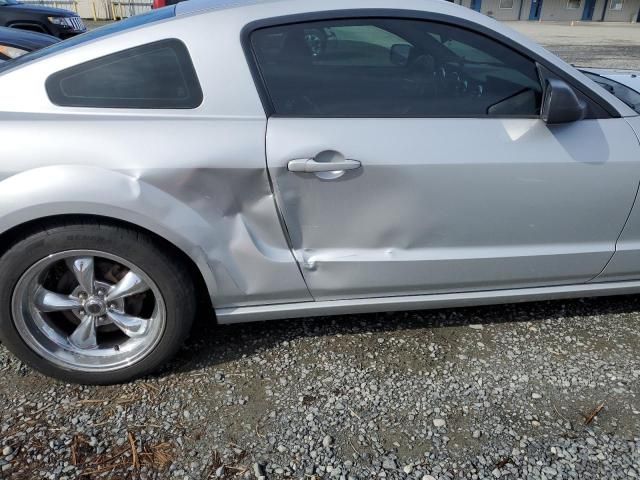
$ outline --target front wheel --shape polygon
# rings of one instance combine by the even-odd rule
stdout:
[[[0,260],[0,340],[19,358],[39,371],[61,380],[77,383],[106,384],[129,380],[152,371],[173,356],[188,334],[194,317],[195,305],[193,282],[185,266],[153,238],[144,233],[111,225],[78,223],[71,225],[58,225],[32,232],[16,243]]]

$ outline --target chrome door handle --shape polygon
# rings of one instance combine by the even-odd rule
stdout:
[[[361,162],[347,159],[338,161],[326,162],[318,162],[313,159],[300,159],[296,160],[292,160],[288,162],[288,169],[290,172],[311,173],[340,171],[353,170],[361,167]]]

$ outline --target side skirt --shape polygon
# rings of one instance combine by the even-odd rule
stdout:
[[[593,284],[585,284],[505,290],[426,295],[339,300],[282,304],[259,306],[221,308],[215,310],[219,324],[229,324],[317,316],[417,310],[486,305],[587,297],[633,294],[640,293],[640,281],[628,281]]]

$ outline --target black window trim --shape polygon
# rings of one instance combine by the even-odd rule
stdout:
[[[79,63],[55,72],[47,77],[45,84],[45,88],[50,101],[56,106],[76,108],[120,109],[135,110],[192,110],[200,107],[204,99],[203,90],[188,48],[183,41],[177,38],[166,38],[133,46]],[[191,103],[182,105],[162,106],[152,105],[158,99],[138,99],[139,104],[135,106],[74,104],[61,91],[59,85],[59,79],[69,72],[92,62],[125,56],[128,52],[137,50],[141,53],[145,50],[153,50],[157,45],[169,44],[178,45],[183,52],[177,57],[191,93]]]
[[[258,61],[251,44],[251,35],[258,30],[273,27],[284,26],[317,21],[344,20],[348,19],[387,18],[401,20],[423,20],[463,28],[473,33],[482,35],[507,47],[535,63],[538,67],[542,66],[569,85],[599,107],[600,112],[591,118],[621,118],[622,116],[618,109],[605,98],[596,92],[576,83],[575,79],[568,75],[561,69],[547,62],[545,58],[506,36],[487,27],[462,18],[440,13],[411,10],[371,8],[373,9],[351,9],[310,12],[263,19],[251,22],[243,27],[240,34],[241,44],[250,70],[267,118],[464,118],[498,118],[513,119],[522,118],[527,119],[540,118],[540,116],[525,115],[492,117],[484,115],[480,116],[468,115],[453,116],[449,115],[438,116],[412,115],[324,115],[276,114],[274,106],[267,89],[265,80],[258,65]]]

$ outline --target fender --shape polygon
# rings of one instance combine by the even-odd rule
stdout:
[[[7,27],[17,29],[24,29],[30,31],[37,31],[32,28],[35,27],[38,29],[37,32],[47,34],[51,34],[49,30],[42,24],[38,22],[34,21],[16,21],[8,23]]]
[[[60,214],[88,214],[123,220],[140,226],[162,237],[183,251],[197,266],[205,281],[214,307],[222,307],[266,304],[281,295],[283,289],[299,300],[308,296],[308,291],[299,289],[299,278],[288,281],[294,268],[296,275],[300,275],[289,251],[283,252],[262,244],[241,210],[234,215],[226,215],[220,210],[203,209],[199,199],[194,199],[191,205],[145,180],[145,172],[124,172],[83,165],[58,165],[35,168],[13,175],[0,182],[0,233],[27,222]],[[252,269],[247,269],[247,265],[254,265]]]

